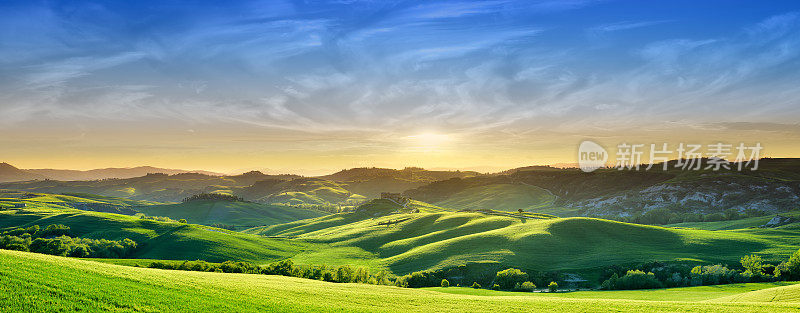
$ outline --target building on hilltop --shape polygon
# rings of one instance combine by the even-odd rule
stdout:
[[[399,193],[383,192],[381,194],[381,199],[386,199],[391,200],[399,204],[402,204],[408,201],[408,198],[403,196]]]

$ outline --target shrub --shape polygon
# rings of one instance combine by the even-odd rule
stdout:
[[[347,265],[343,265],[338,268],[336,272],[336,282],[343,283],[348,283],[352,282],[354,277],[354,273],[351,267]]]
[[[471,286],[471,288],[478,289],[482,288],[480,287],[482,286],[478,283],[476,282],[472,282],[474,283]]]
[[[185,224],[189,222],[185,219],[181,219],[177,222],[182,223],[184,223]]]
[[[335,282],[336,280],[336,276],[333,272],[326,270],[322,273],[322,280],[328,282]]]
[[[495,283],[498,284],[500,289],[508,290],[512,289],[516,285],[523,282],[528,281],[529,275],[526,273],[518,269],[510,268],[505,270],[497,272],[495,279]]]
[[[745,282],[744,277],[738,272],[727,268],[727,267],[717,264],[719,265],[703,266],[697,266],[692,269],[690,273],[692,280],[692,285],[712,285]]]
[[[553,281],[548,284],[548,288],[549,292],[556,292],[558,289],[558,284],[555,282]]]
[[[414,272],[409,275],[405,275],[404,277],[409,287],[413,288],[426,287],[434,287],[439,285],[440,281],[437,277],[436,273],[430,272]]]
[[[66,235],[70,235],[70,228],[67,226],[59,224],[50,224],[43,230],[36,232],[36,237],[52,237]]]
[[[491,289],[494,290],[500,290],[500,286],[498,284],[494,284]]]
[[[450,287],[450,283],[446,279],[442,279],[441,283],[441,287]]]
[[[763,272],[763,262],[761,257],[757,255],[747,255],[742,257],[740,261],[742,265],[746,272],[748,272],[754,276],[760,276]]]
[[[389,273],[384,270],[380,270],[375,276],[375,284],[380,285],[391,285],[391,282],[389,278]]]
[[[624,276],[620,277],[615,273],[607,280],[601,284],[601,289],[612,290],[622,290],[645,289],[650,289],[663,287],[661,283],[652,272],[646,272],[639,270],[629,270]]]
[[[516,291],[524,291],[531,292],[536,288],[535,284],[529,281],[526,281],[522,283],[517,283],[514,287],[515,292]]]
[[[368,270],[363,267],[360,267],[356,269],[354,277],[353,282],[358,283],[368,283],[371,277],[371,276]]]
[[[782,262],[775,268],[774,273],[775,277],[777,277],[788,280],[796,280],[800,278],[800,249],[792,254],[788,260],[784,262]]]
[[[287,259],[281,261],[272,263],[261,269],[262,274],[274,275],[291,276],[294,269],[294,265],[292,259]]]

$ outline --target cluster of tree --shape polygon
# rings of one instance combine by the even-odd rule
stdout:
[[[172,223],[188,223],[186,219],[180,219],[176,221],[176,220],[169,218],[171,217],[159,216],[149,216],[143,213],[138,213],[134,215],[140,219],[156,221]]]
[[[79,257],[114,258],[120,258],[128,256],[136,249],[137,243],[130,239],[118,240],[75,238],[68,236],[70,228],[64,225],[49,225],[43,229],[36,225],[25,228],[17,228],[0,233],[0,249],[24,251],[62,256]]]
[[[314,210],[331,213],[341,213],[352,212],[359,206],[367,202],[363,200],[349,200],[344,203],[327,203],[319,204],[299,203],[295,204],[281,203],[269,203],[275,205],[281,205],[301,209]]]
[[[153,268],[177,270],[212,272],[277,275],[319,280],[340,283],[356,283],[386,285],[395,285],[395,279],[387,271],[380,271],[372,274],[368,269],[361,267],[354,268],[347,265],[336,267],[330,267],[326,265],[314,266],[302,266],[294,264],[291,259],[272,263],[265,266],[259,266],[251,263],[227,261],[222,263],[210,263],[203,261],[185,261],[181,263],[156,261],[147,266]]]
[[[765,264],[759,255],[747,255],[740,259],[741,269],[733,269],[721,264],[712,265],[696,266],[689,269],[687,265],[667,265],[657,262],[644,263],[637,269],[629,269],[622,276],[618,273],[621,267],[616,267],[611,269],[612,274],[600,284],[602,289],[611,290],[648,289],[658,288],[725,284],[755,282],[764,282],[782,280],[795,280],[800,279],[800,249],[787,260],[777,265]]]
[[[210,225],[212,227],[229,230],[234,231],[235,231],[236,227],[236,225],[232,225],[219,223],[215,223]]]
[[[464,280],[465,276],[460,274],[470,269],[465,268],[456,268],[452,269],[436,271],[424,271],[416,272],[396,278],[396,286],[416,288],[425,287],[432,287],[436,286],[447,287],[451,286],[450,280],[457,279],[465,282],[464,286],[469,286],[477,289],[482,288],[482,283],[494,290],[521,291],[533,291],[536,287],[536,281],[543,285],[555,284],[557,290],[557,283],[554,282],[554,275],[543,275],[539,273],[533,277],[519,269],[511,268],[495,272],[495,275],[484,278],[479,276],[472,276],[475,280]]]
[[[183,199],[182,202],[186,203],[187,202],[195,201],[200,200],[208,200],[229,201],[235,202],[238,201],[243,202],[244,200],[243,198],[232,195],[223,194],[217,193],[203,193],[195,195]]]

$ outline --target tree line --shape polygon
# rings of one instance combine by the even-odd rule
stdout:
[[[237,201],[242,202],[246,201],[241,197],[239,197],[232,195],[216,193],[203,193],[195,195],[183,199],[182,201],[183,203],[200,200],[209,200],[228,201],[235,202]]]
[[[63,225],[56,224],[41,228],[38,224],[25,228],[16,228],[0,233],[0,249],[14,250],[62,256],[100,258],[122,258],[128,256],[137,248],[137,243],[130,239],[114,240],[70,237],[70,227]]]
[[[695,266],[691,267],[685,264],[665,264],[658,262],[651,262],[640,265],[633,269],[627,269],[619,266],[615,266],[607,270],[606,274],[611,273],[601,284],[601,289],[608,290],[652,289],[656,288],[730,284],[737,283],[783,281],[796,280],[800,279],[800,249],[778,265],[765,264],[761,256],[751,254],[740,258],[741,269],[733,269],[721,264]]]
[[[200,260],[195,261],[173,262],[155,261],[146,266],[150,268],[209,272],[275,275],[303,278],[339,283],[356,283],[382,285],[395,285],[397,279],[384,270],[373,273],[363,267],[353,267],[346,265],[335,267],[325,265],[311,266],[295,265],[291,259],[287,259],[261,266],[246,262],[227,261],[222,263],[211,263]]]
[[[179,262],[157,261],[152,262],[145,267],[151,268],[175,270],[228,273],[238,273],[272,275],[277,275],[318,280],[337,283],[356,283],[393,286],[409,288],[430,287],[440,286],[449,288],[450,284],[445,278],[440,279],[437,273],[432,271],[418,272],[402,276],[395,276],[384,270],[373,273],[363,267],[354,267],[347,265],[336,266],[318,265],[296,265],[291,259],[287,259],[262,266],[247,262],[226,261],[222,263],[211,263],[200,260]],[[535,283],[531,282],[528,274],[518,269],[510,268],[494,274],[491,285],[494,290],[533,291],[536,287]],[[552,280],[547,286],[549,290],[555,292],[558,288],[558,284]],[[478,282],[473,282],[472,288],[482,288]]]

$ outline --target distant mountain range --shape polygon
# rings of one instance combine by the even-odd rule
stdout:
[[[128,168],[108,168],[88,170],[84,171],[78,170],[52,169],[20,169],[7,163],[0,163],[0,182],[6,182],[49,179],[63,181],[89,180],[93,180],[113,178],[131,178],[144,176],[150,173],[162,173],[171,175],[183,173],[198,173],[213,176],[221,176],[224,174],[207,171],[171,169],[143,166]]]
[[[0,163],[0,182],[4,182],[23,181],[41,179],[45,179],[46,177],[40,174],[19,169],[7,163]]]

